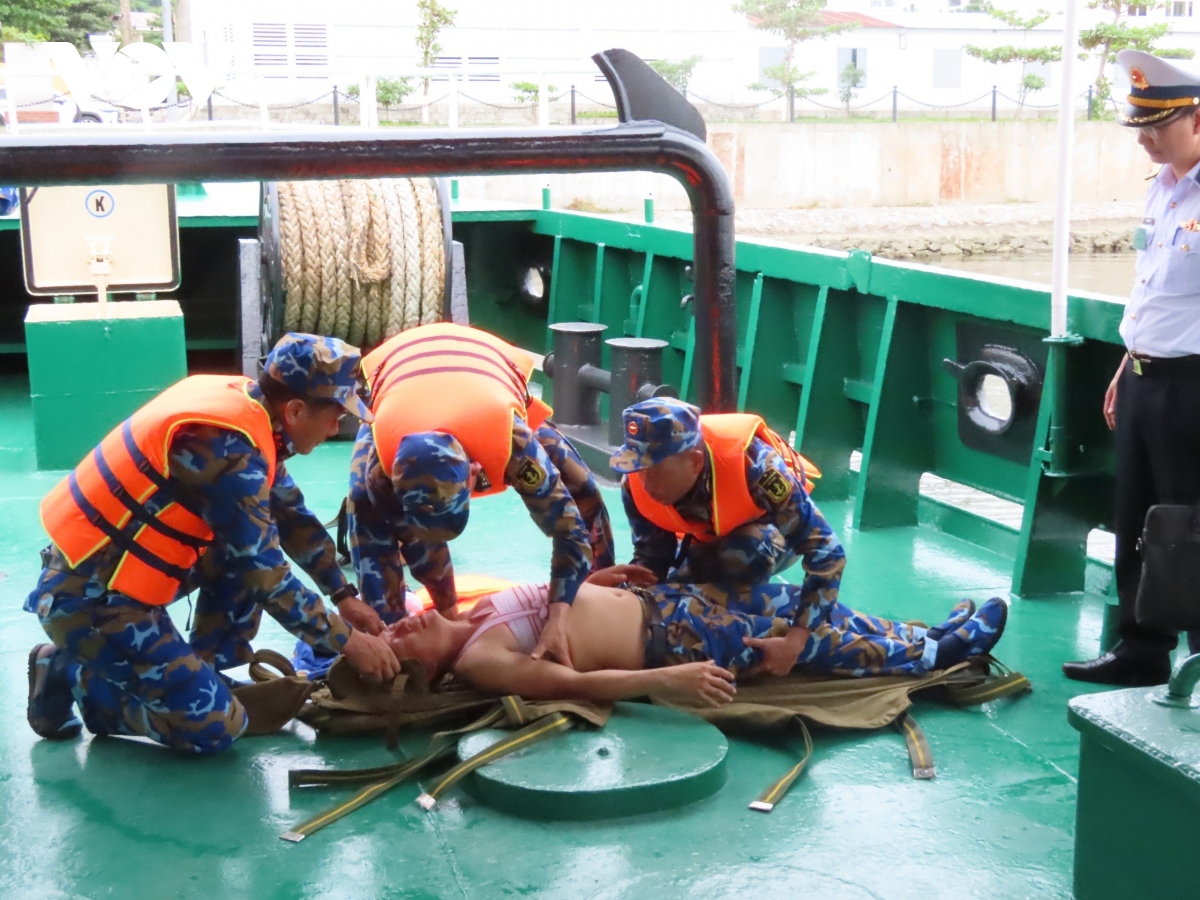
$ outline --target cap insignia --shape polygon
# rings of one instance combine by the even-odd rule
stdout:
[[[627,430],[628,434],[635,437],[638,435],[639,431],[638,423],[635,421],[630,421],[627,426]]]
[[[1129,76],[1132,84],[1138,89],[1144,90],[1149,87],[1149,83],[1146,79],[1144,74],[1139,68],[1131,68],[1129,71]]]

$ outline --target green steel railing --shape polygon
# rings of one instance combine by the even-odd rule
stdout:
[[[741,239],[737,245],[737,408],[757,412],[823,469],[816,499],[854,499],[853,527],[867,529],[917,524],[920,475],[928,472],[1024,505],[1024,519],[1015,543],[1013,592],[1027,597],[1083,590],[1088,532],[1111,527],[1113,447],[1100,413],[1103,394],[1122,354],[1117,329],[1123,310],[1122,301],[1094,294],[1074,293],[1069,300],[1069,330],[1084,339],[1064,352],[1065,371],[1056,373],[1046,350],[1050,313],[1048,288],[877,259],[857,250],[845,253]],[[539,353],[549,350],[548,323],[588,320],[608,325],[607,337],[634,336],[667,340],[663,380],[695,398],[695,330],[690,277],[691,237],[688,231],[558,210],[463,210],[453,212],[455,238],[464,242],[472,322]],[[957,358],[966,333],[1022,350],[1043,372],[1041,392],[1021,441],[1001,455],[963,442],[958,383],[942,361]],[[1056,389],[1063,392],[1063,464],[1049,470],[1050,415]],[[550,268],[547,296],[531,297],[520,288],[530,265]],[[850,455],[862,451],[859,472],[850,470]]]

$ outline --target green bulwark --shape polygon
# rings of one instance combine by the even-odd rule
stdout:
[[[187,376],[183,315],[176,301],[164,301],[108,302],[103,309],[98,303],[31,304],[25,322],[37,465],[40,471],[73,468],[114,427],[166,387]]]
[[[1200,728],[1200,711],[1160,706],[1151,699],[1166,688],[1124,690],[1077,697],[1069,703],[1069,723],[1081,733],[1075,849],[1074,889],[1077,900],[1122,900],[1133,897],[1195,896],[1200,884],[1200,859],[1195,846],[1196,823],[1200,815],[1200,743],[1195,739]]]

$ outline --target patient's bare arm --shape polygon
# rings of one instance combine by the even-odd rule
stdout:
[[[534,660],[528,655],[494,644],[479,642],[455,667],[455,672],[482,689],[507,694],[517,694],[528,699],[577,699],[605,702],[653,695],[663,699],[719,706],[732,700],[736,691],[733,674],[711,662],[701,662],[650,670],[604,670],[580,672],[547,660]]]

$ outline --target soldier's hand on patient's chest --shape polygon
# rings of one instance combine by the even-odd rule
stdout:
[[[607,587],[617,587],[627,583],[642,586],[651,586],[657,583],[657,579],[653,571],[643,566],[635,564],[621,564],[598,570],[589,575],[586,580],[587,583]]]
[[[569,668],[574,668],[570,653],[565,624],[565,617],[568,607],[566,603],[554,602],[549,605],[548,618],[540,639],[531,656],[535,660],[547,658]]]

